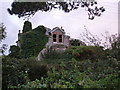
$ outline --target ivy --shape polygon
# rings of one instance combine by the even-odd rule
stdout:
[[[45,30],[44,26],[38,26],[38,27],[32,30],[25,33],[22,33],[20,42],[21,44],[21,51],[22,57],[26,58],[34,56],[37,56],[40,51],[44,48],[46,43],[47,43],[48,39],[49,38],[45,35],[46,29]]]
[[[27,21],[25,21],[24,24],[23,29],[23,33],[28,32],[26,31],[32,30],[32,26],[31,22]]]
[[[20,58],[20,48],[17,46],[14,45],[10,46],[10,51],[9,49],[10,53],[9,56],[11,57]]]

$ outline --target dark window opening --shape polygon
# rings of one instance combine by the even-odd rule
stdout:
[[[53,34],[53,42],[56,42],[56,34]]]
[[[62,42],[62,35],[59,35],[59,42]]]

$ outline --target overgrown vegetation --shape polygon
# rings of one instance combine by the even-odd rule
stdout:
[[[115,88],[119,89],[120,87],[119,83],[120,81],[120,55],[119,57],[120,49],[120,37],[115,37],[113,41],[111,38],[110,48],[105,49],[104,47],[101,47],[99,42],[98,40],[97,42],[95,37],[89,39],[93,41],[94,46],[70,46],[72,47],[66,49],[65,52],[62,52],[54,50],[56,48],[67,48],[62,45],[54,45],[45,55],[44,60],[40,61],[36,61],[36,55],[38,55],[39,51],[43,49],[48,39],[45,35],[45,30],[43,26],[40,26],[32,30],[28,30],[27,32],[22,33],[20,41],[21,44],[20,47],[12,45],[10,49],[10,53],[8,56],[4,56],[2,62],[3,77],[2,82],[3,89],[11,88],[13,89],[18,88],[22,89],[27,88]]]
[[[45,35],[46,29],[45,30],[44,26],[38,26],[38,27],[28,32],[22,34],[21,37],[20,44],[21,42],[21,49],[22,57],[27,58],[34,56],[37,56],[40,51],[44,48],[46,43],[47,43],[48,39],[49,38]]]
[[[66,50],[66,53],[65,51],[64,55],[61,53],[51,52],[46,55],[46,59],[42,61],[36,61],[34,58],[30,59],[18,59],[14,58],[6,57],[3,58],[3,88],[120,88],[119,84],[120,80],[120,72],[119,67],[120,69],[120,63],[118,58],[116,57],[112,57],[111,55],[111,51],[115,49],[110,49],[109,52],[99,47],[93,46],[75,46]],[[79,57],[75,55],[74,52],[84,56],[77,58]],[[102,55],[105,54],[105,56]]]
[[[19,34],[20,36],[19,35],[20,41],[19,39],[20,45],[20,47],[14,45],[10,47],[10,52],[9,56],[11,57],[20,58],[28,58],[37,56],[40,51],[44,48],[46,43],[47,43],[48,39],[48,38],[45,34],[46,30],[44,26],[38,26],[37,28],[33,29],[32,28],[31,23],[27,21],[24,23],[23,31],[24,32]]]
[[[27,21],[25,21],[24,24],[23,29],[23,33],[27,32],[31,30],[32,30],[32,26],[31,22]]]
[[[22,59],[7,57],[3,57],[2,62],[2,85],[3,89],[7,88],[11,86],[16,86],[20,84],[26,84],[26,83],[34,80],[39,79],[44,76],[46,76],[48,69],[46,65],[41,63],[37,61],[32,58],[26,59]]]
[[[96,59],[100,58],[100,54],[101,54],[103,50],[102,47],[92,46],[73,46],[66,50],[67,53],[71,55],[76,59],[78,60],[91,59]]]
[[[41,77],[40,79],[36,77],[36,81],[30,81],[28,76],[29,76],[29,73],[27,73],[27,75],[24,75],[27,79],[25,83],[20,84],[20,83],[17,85],[9,85],[9,88],[120,88],[119,83],[120,80],[118,72],[119,71],[118,68],[119,65],[116,59],[112,59],[103,61],[99,59],[99,60],[93,62],[92,60],[79,61],[79,62],[74,59],[70,60],[72,61],[64,62],[62,62],[58,64],[52,66],[48,64],[50,69],[49,70],[47,73],[48,74],[44,77]],[[35,73],[32,75],[35,75],[36,76]],[[24,80],[24,79],[25,78],[21,79]],[[20,81],[19,78],[18,80]],[[34,69],[36,69],[35,67]],[[44,69],[43,67],[42,69]],[[12,78],[11,80],[13,80]],[[28,64],[29,66],[29,63]]]

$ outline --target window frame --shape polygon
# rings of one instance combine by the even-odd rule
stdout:
[[[54,42],[57,42],[57,35],[58,34],[53,34],[53,43]],[[55,35],[55,38],[54,36]],[[56,41],[54,41],[54,40],[55,40]]]
[[[63,43],[63,35],[61,34],[60,33],[58,37],[59,37],[58,39],[59,43]],[[62,37],[60,37],[60,36],[61,36]]]

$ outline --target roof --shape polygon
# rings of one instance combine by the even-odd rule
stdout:
[[[45,27],[46,29],[46,35],[50,35],[50,33],[55,32],[53,31],[59,30],[65,34],[65,32],[63,28],[61,27],[62,28],[56,27],[52,29]],[[69,35],[64,35],[69,38],[71,37]]]
[[[54,28],[53,28],[51,32],[53,32],[57,30],[61,30],[59,31],[64,32],[64,28],[63,30],[61,26],[61,28],[57,27],[56,27]]]

